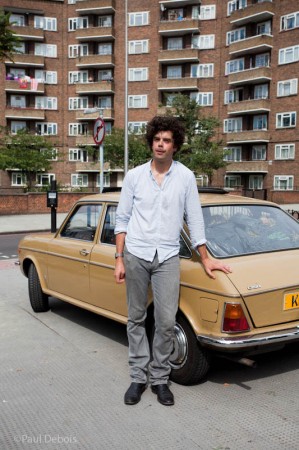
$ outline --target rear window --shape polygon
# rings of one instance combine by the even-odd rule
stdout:
[[[299,248],[299,223],[294,219],[281,209],[267,205],[227,205],[223,206],[211,206],[203,207],[203,214],[205,222],[207,246],[214,257],[230,257],[234,256],[283,250],[295,249]]]

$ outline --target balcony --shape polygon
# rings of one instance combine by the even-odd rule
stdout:
[[[5,118],[8,119],[32,120],[44,120],[45,118],[45,111],[40,109],[30,108],[20,108],[8,107],[8,105],[5,109]]]
[[[101,0],[101,2],[98,1],[100,0],[77,0],[76,5],[76,12],[80,15],[95,14],[99,15],[106,14],[111,14],[115,12],[115,0]]]
[[[238,56],[260,52],[267,52],[273,48],[273,36],[268,34],[262,34],[253,36],[246,39],[235,42],[229,45],[229,54],[233,56]]]
[[[12,59],[13,57],[13,61],[9,60],[5,60],[5,64],[8,66],[17,66],[15,65],[22,66],[23,66],[44,67],[45,63],[45,57],[31,54],[13,54]]]
[[[76,86],[76,93],[79,94],[97,94],[106,93],[113,94],[114,92],[115,86],[114,81],[107,80],[104,81],[93,82],[85,83],[77,83]]]
[[[159,2],[160,6],[162,6],[162,5],[167,8],[174,8],[192,5],[196,6],[201,4],[201,0],[164,0],[160,1]]]
[[[114,62],[115,60],[114,55],[108,54],[104,55],[93,55],[81,56],[77,58],[76,66],[79,68],[100,67],[114,67]]]
[[[275,6],[272,1],[265,1],[261,3],[250,4],[246,8],[237,10],[232,13],[230,23],[238,27],[251,22],[257,23],[258,22],[262,22],[271,19],[274,15]]]
[[[192,78],[186,77],[184,78],[163,78],[158,80],[158,90],[172,90],[170,91],[177,90],[198,90],[197,82],[197,78]]]
[[[241,161],[239,162],[233,162],[228,164],[226,168],[226,173],[268,173],[268,168],[269,164],[268,161]]]
[[[74,34],[77,40],[81,42],[88,41],[107,41],[107,39],[114,39],[115,31],[114,32],[114,27],[106,27],[100,26],[102,27],[96,27],[80,28],[75,31]]]
[[[234,114],[238,115],[243,114],[252,114],[269,112],[270,110],[270,100],[268,99],[248,99],[250,100],[239,101],[241,102],[229,103],[227,106],[227,111],[229,115],[234,115]]]
[[[94,146],[96,145],[94,141],[93,136],[90,134],[86,135],[82,135],[76,136],[76,141],[75,139],[76,145],[77,146]]]
[[[76,165],[76,172],[84,172],[95,173],[99,173],[100,171],[100,162],[98,161],[96,162],[77,162]]]
[[[175,19],[177,20],[164,20],[160,22],[159,29],[159,34],[165,36],[181,36],[187,34],[191,34],[199,31],[199,19],[185,19],[181,20]]]
[[[33,93],[41,94],[45,92],[45,90],[44,83],[38,83],[37,89],[32,90],[31,82],[27,83],[27,87],[20,87],[20,84],[18,80],[6,80],[5,83],[5,91],[8,92],[14,92],[21,93],[19,92],[26,93]]]
[[[77,110],[76,113],[76,120],[83,120],[84,122],[97,120],[96,119],[99,117],[99,112],[90,113],[88,114],[84,114],[84,110]],[[114,120],[114,109],[112,108],[103,108],[103,119],[106,120],[110,120],[108,121]]]
[[[188,62],[199,62],[199,55],[200,51],[198,49],[188,48],[183,48],[183,49],[161,50],[160,51],[158,59],[161,64],[166,64],[172,62],[177,62],[178,64]]]
[[[249,84],[253,84],[269,82],[272,78],[271,71],[271,67],[256,67],[233,73],[228,75],[228,84],[236,86],[240,85]]]
[[[44,39],[44,30],[31,27],[27,26],[12,26],[11,29],[15,34],[16,36],[25,41],[33,40],[34,41],[43,41]]]
[[[227,144],[246,143],[265,142],[269,142],[270,140],[270,134],[268,130],[245,130],[247,131],[242,131],[231,133],[229,133],[225,134],[225,139]]]

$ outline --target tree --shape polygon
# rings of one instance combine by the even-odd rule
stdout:
[[[0,62],[4,62],[7,58],[13,62],[13,55],[21,45],[21,42],[19,38],[11,28],[12,23],[10,23],[10,19],[11,13],[0,12]]]
[[[195,100],[190,98],[183,94],[178,94],[173,98],[172,107],[167,113],[169,115],[174,115],[180,119],[185,126],[186,132],[186,143],[176,155],[176,159],[180,161],[193,171],[197,175],[203,174],[207,175],[210,184],[212,181],[214,171],[227,165],[223,158],[224,154],[222,142],[215,139],[216,129],[219,125],[219,120],[211,115],[206,117],[202,115],[202,109]]]
[[[53,159],[57,157],[56,151],[50,141],[42,136],[36,135],[25,129],[19,130],[16,134],[12,134],[2,127],[0,137],[0,170],[9,170],[16,169],[26,176],[27,190],[30,191],[34,185],[36,180],[36,176],[38,173],[47,172],[51,169]]]

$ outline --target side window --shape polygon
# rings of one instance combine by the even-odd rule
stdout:
[[[179,257],[182,258],[191,258],[192,254],[192,253],[182,235],[180,235],[180,246]]]
[[[69,219],[60,233],[61,237],[62,237],[93,242],[95,235],[99,219],[102,209],[102,204],[90,204],[88,205],[79,205]]]
[[[101,239],[101,242],[107,244],[115,245],[116,241],[114,233],[115,225],[116,209],[116,205],[109,205],[107,208]]]

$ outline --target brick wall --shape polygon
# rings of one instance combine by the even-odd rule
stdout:
[[[26,214],[49,213],[50,209],[47,206],[47,197],[46,193],[25,193],[27,194],[7,195],[2,195],[0,198],[0,215]],[[69,211],[69,210],[76,201],[89,194],[83,193],[58,193],[58,204],[57,213],[64,213]]]

